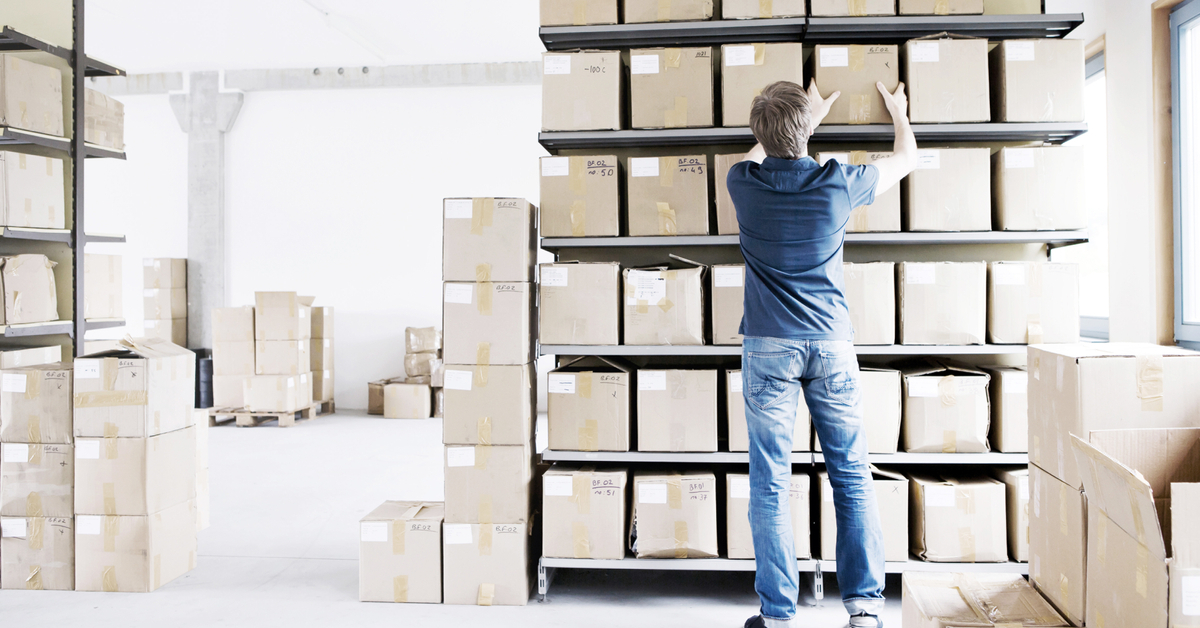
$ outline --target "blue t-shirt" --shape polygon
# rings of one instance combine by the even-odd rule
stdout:
[[[746,263],[743,322],[740,331],[743,335],[803,340],[852,340],[853,332],[845,299],[842,254],[845,231],[852,209],[873,202],[879,169],[871,165],[843,165],[830,159],[823,167],[810,157],[792,160],[767,157],[761,165],[747,160],[733,165],[727,177],[727,186],[736,209],[740,233],[740,247]]]

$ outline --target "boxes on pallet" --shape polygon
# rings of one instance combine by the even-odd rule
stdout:
[[[903,389],[904,399],[903,436],[905,451],[913,453],[976,453],[989,451],[988,437],[990,417],[988,388],[990,377],[986,372],[968,366],[933,360],[923,360],[903,368]]]
[[[256,305],[253,309],[255,341],[295,341],[311,339],[311,309],[312,297],[302,297],[293,292],[255,292]]]
[[[988,267],[988,334],[990,342],[997,344],[1073,343],[1079,341],[1080,325],[1079,264],[1069,263],[1020,262],[989,262]]]
[[[308,372],[300,375],[266,375],[236,378],[241,381],[243,404],[246,410],[256,412],[294,412],[311,405],[311,381],[308,377]],[[301,381],[301,376],[310,384],[306,387]],[[217,398],[217,393],[214,389],[214,402]],[[218,378],[214,378],[214,386]]]
[[[490,282],[464,283],[445,283],[443,312],[445,336],[445,349],[442,356],[446,363],[504,365],[526,364],[533,361],[532,323],[534,304],[534,283],[494,283]]]
[[[638,558],[714,558],[718,557],[716,479],[712,472],[686,473],[665,473],[637,472],[634,476],[634,494],[629,536],[631,549]]]
[[[195,390],[195,357],[192,352],[171,343],[157,339],[126,339],[120,341],[120,350],[103,352],[76,359],[74,363],[74,436],[79,437],[106,438],[119,437],[146,437],[182,429],[192,424],[191,410],[194,406]]]
[[[749,519],[750,479],[748,474],[738,473],[727,473],[726,478],[726,539],[729,559],[754,559],[755,555],[752,534]],[[811,544],[811,534],[808,515],[810,511],[810,477],[806,474],[794,474],[791,479],[789,493],[789,500],[794,541],[795,554],[798,559],[806,559],[812,557]]]
[[[528,528],[533,524],[524,522],[499,524],[455,523],[446,522],[443,527],[443,583],[445,604],[492,606],[523,606],[527,604],[533,582],[532,570],[535,566],[530,560],[529,540],[533,537]]]
[[[459,445],[523,445],[533,438],[536,409],[536,373],[532,364],[511,366],[493,366],[451,365],[446,369],[445,404],[443,423],[443,443]]]
[[[758,0],[722,0],[721,5],[723,19],[738,19],[800,17],[806,15],[805,0],[777,0],[765,2]]]
[[[437,352],[431,353],[409,353],[404,356],[404,368],[407,377],[414,377],[431,376],[435,366],[442,362]],[[332,368],[332,361],[331,359],[328,368]]]
[[[733,165],[745,159],[745,153],[739,154],[715,155],[714,162],[715,196],[717,231],[718,235],[730,235],[739,233],[739,227],[735,207],[727,187],[727,177]]]
[[[255,325],[255,308],[251,306],[243,306],[241,307],[217,308],[212,309],[212,334],[214,343],[225,342],[252,342],[256,340]]]
[[[618,188],[619,170],[617,157],[612,155],[598,156],[547,156],[540,159],[540,229],[542,237],[575,237],[618,236],[620,223],[619,214],[620,208]]]
[[[0,126],[7,126],[61,137],[66,135],[64,129],[63,85],[61,72],[56,68],[32,62],[14,55],[4,55],[0,69],[0,88],[6,96],[0,104]]]
[[[85,116],[85,130],[84,137],[86,142],[117,150],[124,150],[124,108],[123,103],[97,90],[85,88],[86,99]]]
[[[384,417],[392,419],[423,419],[432,417],[432,390],[428,384],[390,383],[384,386]]]
[[[0,369],[12,369],[35,365],[62,362],[62,348],[60,344],[52,346],[0,350]]]
[[[530,492],[533,469],[531,444],[516,446],[445,446],[445,489],[446,521],[457,523],[478,523],[489,518],[494,522],[523,522],[530,519]]]
[[[28,443],[69,444],[73,442],[72,401],[72,368],[60,362],[15,368],[5,368],[0,374],[0,418],[0,443]]]
[[[1042,597],[1029,586],[1022,575],[997,573],[934,573],[910,571],[903,574],[902,611],[904,628],[940,628],[944,626],[1025,626],[1031,628],[1069,626]]]
[[[890,93],[895,91],[899,82],[899,45],[820,45],[815,46],[811,59],[810,74],[823,93],[841,92],[841,96],[834,101],[822,123],[829,124],[891,124],[892,120],[876,84],[881,82]]]
[[[895,343],[896,331],[896,293],[895,262],[875,262],[871,263],[847,263],[843,265],[845,295],[854,334],[854,345],[891,345]]]
[[[40,590],[75,590],[74,518],[70,516],[62,517],[40,517],[0,518],[0,588],[7,589]]]
[[[144,337],[155,338],[166,340],[180,346],[187,346],[187,318],[174,318],[176,319],[157,320],[149,319],[144,321]]]
[[[715,265],[711,267],[712,323],[712,340],[714,345],[742,345],[742,336],[739,332],[743,315],[745,272],[745,264],[734,264],[732,265]]]
[[[909,40],[905,44],[902,57],[904,72],[902,77],[906,84],[909,97],[909,118],[914,123],[988,122],[991,118],[988,73],[988,43],[985,39],[934,36]],[[939,0],[914,0],[932,5]]]
[[[956,478],[934,477],[914,474],[909,476],[910,486],[910,520],[911,552],[919,558],[931,562],[1004,562],[1008,561],[1006,491],[1005,484],[991,478]]]
[[[437,352],[443,350],[443,336],[440,330],[435,327],[427,327],[421,328],[407,327],[405,331],[406,345],[406,353],[420,353]]]
[[[978,15],[983,13],[983,6],[984,0],[898,0],[899,15]]]
[[[540,0],[540,26],[568,26],[618,24],[618,0]]]
[[[992,190],[995,226],[996,230],[1053,230],[1082,229],[1087,227],[1084,182],[1084,148],[1080,146],[1055,146],[1051,147],[1002,147],[992,158],[993,185]]]
[[[942,262],[938,263],[914,262],[898,263],[899,323],[899,342],[908,345],[961,345],[984,344],[986,335],[987,268],[984,262]]]
[[[313,306],[310,311],[311,317],[311,338],[332,340],[334,337],[335,317],[334,308],[331,306]]]
[[[152,515],[122,516],[77,515],[75,529],[75,588],[79,591],[130,592],[150,592],[195,568],[197,546],[195,502],[190,500],[170,507]]]
[[[598,262],[592,263],[567,262],[539,265],[539,320],[538,329],[541,344],[590,345],[620,345],[621,284],[620,264],[615,262]]]
[[[637,369],[637,417],[638,451],[717,452],[717,369]]]
[[[749,44],[724,44],[721,49],[722,127],[749,126],[750,111],[753,100],[768,85],[778,81],[789,81],[804,85],[802,44],[798,43],[753,43]]]
[[[59,319],[56,284],[53,270],[57,264],[44,255],[36,254],[13,255],[0,258],[4,297],[4,316],[1,322],[8,325],[53,321]]]
[[[74,512],[72,495],[74,460],[74,446],[65,444],[47,444],[3,443],[0,447],[0,515],[15,517],[70,517]]]
[[[909,480],[903,475],[871,466],[872,480],[880,520],[887,523],[882,527],[885,560],[889,562],[904,562],[909,560]],[[821,498],[819,507],[820,527],[820,557],[825,560],[836,560],[837,523],[833,488],[827,472],[823,471],[816,475],[820,484]]]
[[[623,66],[621,53],[617,51],[584,50],[569,53],[549,52],[542,54],[542,131],[555,131],[620,130],[622,122],[623,84]]]
[[[713,49],[709,47],[667,48],[631,49],[630,54],[630,95],[631,125],[633,129],[709,127],[714,126],[713,95],[714,72],[713,63]]]
[[[901,372],[893,369],[883,368],[874,368],[864,365],[859,370],[859,385],[861,389],[864,427],[867,437],[869,453],[889,454],[897,452],[900,434],[902,410],[902,395]],[[814,433],[814,450],[818,452],[823,451],[819,440]]]
[[[320,371],[314,371],[311,373],[312,379],[312,387],[313,391],[312,400],[317,403],[333,401],[334,397],[334,372],[331,368]]]
[[[1030,494],[1030,474],[1028,466],[1014,469],[993,469],[994,477],[1006,484],[1007,521],[1009,557],[1015,562],[1029,562],[1030,536],[1030,516],[1029,512]]]
[[[811,16],[830,16],[834,17],[843,16],[890,16],[896,14],[896,5],[895,0],[811,0]]]
[[[1022,367],[991,366],[982,368],[991,378],[989,384],[992,413],[989,437],[991,447],[997,451],[1008,453],[1019,453],[1028,452],[1028,372]]]
[[[629,236],[642,236],[707,235],[709,228],[708,161],[705,155],[659,157],[629,157],[626,163],[626,181],[628,200],[627,219]]]
[[[731,452],[749,452],[749,437],[745,411],[746,404],[744,396],[743,375],[741,370],[726,370],[725,374],[728,445]],[[811,451],[812,433],[811,416],[802,393],[797,396],[797,406],[792,441],[791,451]]]
[[[121,257],[116,255],[85,254],[85,276],[84,281],[85,317],[89,319],[110,318],[123,318],[122,268]]]
[[[666,265],[649,268],[623,270],[624,298],[623,336],[625,345],[704,345],[704,307],[703,278],[706,267],[698,265],[688,268],[669,269]]]
[[[359,600],[366,602],[426,603],[442,603],[442,523],[445,508],[442,503],[386,501],[360,520],[359,569]]]
[[[332,370],[334,367],[334,346],[332,338],[314,338],[310,340],[310,349],[309,353],[310,361],[309,365],[311,371],[317,371]]]
[[[254,361],[256,375],[297,375],[311,371],[310,340],[276,340],[258,341],[254,343],[255,348]]]
[[[187,318],[187,288],[170,288],[168,289],[143,289],[144,315],[146,319],[164,320],[178,318]]]
[[[992,229],[989,149],[985,148],[919,149],[917,168],[901,182],[905,200],[904,215],[907,231],[988,231]]]
[[[3,188],[0,192],[0,224],[7,226],[58,229],[65,229],[65,196],[63,163],[61,159],[4,151],[0,151],[0,174],[3,178]]]
[[[444,202],[443,243],[443,281],[514,282],[529,282],[533,280],[533,269],[536,258],[536,208],[523,198],[446,198]]]
[[[548,446],[551,450],[574,451],[630,451],[630,420],[632,404],[633,365],[620,359],[597,357],[598,365],[589,364],[581,357],[548,373]]]
[[[1083,90],[1084,84],[1084,41],[1076,39],[1026,39],[1000,41],[989,54],[993,119],[997,122],[1079,122],[1084,120]]]
[[[673,21],[691,21],[712,19],[714,14],[714,0],[669,0],[665,2],[658,0],[622,0],[624,4],[624,23],[639,23]]]
[[[620,560],[625,557],[626,494],[628,471],[624,469],[567,468],[556,464],[542,476],[543,489],[542,512],[543,543],[542,555],[546,557]]]
[[[854,208],[851,212],[847,226],[847,232],[897,232],[901,230],[901,185],[895,185],[888,190],[875,196],[872,203]],[[848,151],[850,152],[819,152],[816,158],[823,167],[828,160],[832,159],[844,165],[867,165],[891,156],[891,152]]]
[[[186,264],[187,260],[182,258],[144,258],[143,263],[143,288],[161,289],[186,288],[187,281]]]
[[[1030,582],[1059,609],[1073,626],[1083,626],[1086,614],[1088,518],[1087,498],[1081,490],[1067,485],[1039,467],[1031,464],[1028,468],[1030,489],[1032,496],[1029,514],[1029,568]]]
[[[105,515],[153,515],[178,504],[194,500],[197,448],[195,427],[190,426],[175,431],[143,438],[80,438],[76,440],[74,467],[74,512],[78,514]]]

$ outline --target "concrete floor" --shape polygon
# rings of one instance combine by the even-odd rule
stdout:
[[[440,420],[398,421],[345,412],[285,429],[269,424],[255,428],[217,427],[210,432],[211,527],[201,534],[197,569],[150,594],[0,591],[0,617],[3,625],[86,625],[93,627],[161,626],[168,619],[172,628],[224,625],[287,626],[342,626],[374,622],[398,622],[403,626],[550,626],[570,624],[575,628],[610,626],[672,626],[737,628],[757,609],[752,574],[559,570],[546,603],[537,603],[535,594],[527,608],[476,607],[359,603],[357,595],[358,520],[386,499],[435,500],[442,499],[442,453]],[[819,606],[801,607],[802,626],[835,628],[846,622],[832,578],[827,578],[826,600]],[[899,581],[889,579],[889,603],[884,619],[889,626],[900,626]]]

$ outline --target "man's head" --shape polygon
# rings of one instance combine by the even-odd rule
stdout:
[[[785,80],[769,84],[753,101],[750,116],[750,128],[768,156],[785,159],[798,159],[806,154],[806,145],[812,130],[810,103],[807,95],[800,85]]]

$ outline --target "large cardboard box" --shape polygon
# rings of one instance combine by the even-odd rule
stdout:
[[[727,182],[728,175],[733,165],[745,159],[745,154],[715,155],[715,169],[714,173],[715,185],[715,196],[717,231],[718,235],[729,235],[738,234],[740,230],[734,205],[728,189]]]
[[[435,365],[441,362],[438,353],[430,352],[432,353],[409,353],[404,356],[404,360],[405,374],[409,377],[431,377]]]
[[[169,289],[143,289],[144,313],[145,318],[150,319],[162,320],[176,318],[187,318],[187,288],[173,288]]]
[[[215,376],[213,378],[213,403],[215,408],[230,408],[239,409],[245,405],[244,388],[244,380],[251,376]]]
[[[1028,452],[1028,372],[1022,367],[991,366],[982,368],[991,378],[989,384],[992,415],[989,439],[992,448],[999,452],[1010,453],[1021,453]]]
[[[311,399],[315,402],[326,402],[333,401],[334,397],[334,370],[330,369],[326,369],[321,371],[314,371],[311,373],[313,394]]]
[[[368,383],[368,406],[367,413],[370,415],[383,415],[384,411],[384,389],[388,383],[404,383],[406,377],[396,377],[374,381]]]
[[[533,318],[535,283],[444,283],[443,323],[445,338],[444,362],[458,364],[514,365],[531,363],[534,359],[532,322]]]
[[[847,232],[897,232],[901,230],[901,185],[896,185],[886,191],[875,196],[873,203],[857,207],[852,210],[847,227]],[[817,153],[817,159],[823,167],[831,158],[842,164],[855,165],[866,165],[891,156],[891,152],[870,152],[866,151],[828,152]]]
[[[293,292],[255,292],[254,322],[255,340],[306,340],[311,338],[311,297],[299,297]]]
[[[97,90],[85,88],[86,99],[85,116],[85,142],[117,150],[124,150],[124,108],[123,103]]]
[[[1026,39],[1000,41],[989,54],[993,119],[998,122],[1084,122],[1083,88],[1085,76],[1084,41],[1079,39]]]
[[[854,333],[854,345],[891,345],[895,343],[896,331],[896,295],[895,262],[874,262],[870,263],[845,263],[843,267],[846,300]]]
[[[255,354],[254,358],[255,374],[260,375],[297,375],[311,370],[310,339],[293,341],[279,340],[259,341],[255,342]]]
[[[195,396],[195,357],[192,352],[160,339],[131,339],[127,337],[119,343],[120,349],[92,354],[74,361],[74,436],[79,437],[146,437],[182,429],[191,425]]]
[[[540,282],[539,323],[538,327],[541,345],[620,345],[621,285],[620,263],[615,262],[541,264],[539,268]]]
[[[666,48],[634,49],[630,50],[630,93],[631,121],[633,129],[658,128],[712,127],[714,118],[713,105],[713,84],[714,80],[713,49],[709,47],[697,48]]]
[[[624,345],[704,345],[704,310],[703,275],[706,269],[702,266],[687,268],[669,269],[665,266],[637,269],[625,269],[623,273],[625,301],[624,308]]]
[[[72,440],[72,374],[71,367],[62,363],[55,363],[16,368],[4,369],[0,375],[0,442],[19,443],[71,444]]]
[[[259,376],[237,378],[242,382],[242,396],[245,409],[249,411],[283,413],[297,411],[311,404],[310,397],[305,394],[306,387],[300,381],[302,375],[263,375]],[[219,404],[214,391],[214,403]],[[307,378],[307,372],[303,376]],[[214,383],[218,378],[214,377]]]
[[[0,515],[18,517],[70,517],[74,512],[72,495],[74,462],[73,457],[74,447],[64,444],[29,444],[5,443],[0,446]]]
[[[910,476],[910,517],[911,551],[918,558],[931,562],[1008,562],[1006,489],[1005,484],[991,478],[952,478],[915,475]]]
[[[213,345],[212,355],[214,376],[251,376],[256,374],[255,365],[255,348],[256,344],[277,343],[286,343],[290,341],[266,341],[259,343],[252,341],[216,341]]]
[[[898,0],[899,15],[977,15],[983,13],[984,0]]]
[[[625,558],[626,493],[627,469],[578,469],[561,467],[557,464],[543,474],[543,556],[558,558],[574,558],[619,560]]]
[[[988,388],[990,377],[986,372],[968,366],[933,360],[924,360],[903,368],[903,387],[904,401],[903,434],[905,451],[912,453],[977,453],[989,451],[988,436],[990,420]]]
[[[619,236],[620,230],[619,161],[615,155],[597,156],[547,156],[540,159],[540,232],[543,237],[582,237]]]
[[[908,231],[990,231],[992,227],[989,150],[985,148],[919,149],[917,169],[903,179],[901,187],[904,195],[904,222]]]
[[[557,131],[620,130],[622,122],[623,88],[623,65],[620,51],[586,50],[566,53],[548,52],[542,54],[542,131]]]
[[[993,184],[992,188],[994,221],[996,230],[1015,230],[1022,231],[1083,229],[1088,226],[1088,222],[1084,184],[1084,148],[1080,146],[1047,146],[1043,147],[1002,147],[992,158]]]
[[[310,342],[310,350],[309,352],[310,362],[309,366],[311,370],[316,371],[330,370],[334,369],[334,344],[332,338],[318,338],[314,337]]]
[[[1068,345],[1040,345],[1028,348],[1030,461],[1072,487],[1083,487],[1080,473],[1070,449],[1070,434],[1086,436],[1095,431],[1128,428],[1163,428],[1196,426],[1200,397],[1200,353],[1172,347],[1134,343],[1083,343]]]
[[[532,281],[536,255],[536,207],[522,198],[446,198],[444,202],[443,247],[443,281],[526,282]]]
[[[988,75],[987,39],[953,38],[936,39],[928,37],[906,41],[902,58],[904,70],[903,78],[908,88],[910,121],[915,123],[988,122],[991,118]],[[917,0],[932,4],[938,0]]]
[[[989,573],[935,573],[910,571],[903,574],[902,624],[906,628],[934,628],[967,626],[978,627],[1023,626],[1031,628],[1069,626],[1058,614],[1025,580],[1021,574]]]
[[[890,16],[896,14],[896,0],[811,0],[811,16],[829,16],[833,17],[848,16]]]
[[[0,223],[6,226],[60,229],[66,228],[65,215],[65,195],[63,163],[61,159],[4,151],[0,151]]]
[[[637,451],[717,452],[717,370],[675,369],[664,370],[638,369],[637,374]]]
[[[407,327],[405,331],[406,345],[406,353],[439,352],[443,349],[443,336],[440,330],[436,327],[429,327],[421,328]]]
[[[532,364],[508,366],[449,365],[446,370],[444,393],[443,443],[458,445],[524,445],[533,438],[536,409],[536,373]]]
[[[903,262],[899,264],[898,280],[899,306],[899,344],[914,345],[962,345],[985,344],[986,318],[986,264],[982,262],[943,263]]]
[[[524,522],[530,520],[530,492],[532,475],[531,444],[518,446],[445,446],[445,492],[446,522],[451,523],[478,523],[489,518],[493,522]]]
[[[12,369],[35,365],[62,362],[62,345],[57,345],[43,347],[17,348],[0,350],[0,369]]]
[[[726,540],[729,559],[755,559],[752,531],[749,520],[750,480],[748,474],[738,473],[727,473],[726,478]],[[795,552],[797,559],[809,559],[812,555],[809,515],[810,511],[810,477],[806,474],[794,474],[791,479],[789,493],[789,502]]]
[[[1079,341],[1080,327],[1079,264],[1070,263],[1017,262],[990,262],[988,288],[988,334],[990,342],[997,344],[1075,343]]]
[[[143,263],[143,288],[165,289],[180,288],[186,288],[187,282],[187,260],[183,258],[144,258]]]
[[[633,365],[615,358],[595,358],[602,363],[597,366],[588,365],[579,358],[548,373],[548,446],[551,450],[574,451],[630,451],[630,418],[632,405]]]
[[[0,257],[4,296],[4,318],[3,323],[9,325],[53,321],[59,319],[57,296],[54,268],[57,264],[44,255],[38,254],[23,254],[12,256]]]
[[[121,256],[113,255],[85,254],[85,276],[84,281],[85,317],[89,319],[112,318],[123,318],[122,265]],[[183,309],[186,316],[186,298]]]
[[[984,7],[983,12],[985,14],[1010,15],[1027,14],[1042,14],[1042,0],[983,0]]]
[[[332,340],[334,338],[335,318],[334,308],[331,306],[315,306],[310,308],[312,330],[311,335],[312,339]]]
[[[75,447],[75,513],[99,515],[152,515],[170,507],[194,499],[197,449],[195,427],[186,428],[146,438],[78,438]]]
[[[549,26],[609,25],[618,23],[618,0],[540,0],[540,26]]]
[[[753,100],[766,86],[778,81],[790,81],[800,85],[804,85],[802,44],[798,43],[756,43],[752,44],[726,44],[721,46],[722,127],[744,127],[749,125],[750,111]]]
[[[6,54],[0,65],[0,90],[5,95],[0,101],[0,126],[7,126],[60,137],[65,137],[63,108],[62,75],[59,69],[32,62],[12,54]]]
[[[1029,568],[1030,582],[1075,626],[1083,626],[1086,612],[1088,520],[1087,498],[1079,489],[1069,486],[1035,465],[1028,466],[1032,498],[1029,513]]]
[[[0,518],[0,588],[24,590],[75,590],[74,566],[75,562],[73,516],[60,517]]]
[[[391,419],[423,419],[432,417],[432,388],[427,384],[389,383],[384,388],[384,417]]]
[[[1014,469],[997,469],[993,471],[995,477],[1006,484],[1007,519],[1009,556],[1013,560],[1019,562],[1028,562],[1030,546],[1029,540],[1031,523],[1029,510],[1030,496],[1030,472],[1028,466]]]
[[[665,473],[639,472],[634,475],[634,495],[630,529],[630,548],[638,558],[714,558],[718,557],[716,478],[712,472]]]
[[[811,56],[811,75],[823,93],[841,92],[841,96],[834,101],[822,124],[891,124],[892,120],[876,84],[881,81],[890,92],[894,92],[899,82],[899,45],[839,45],[817,44]]]
[[[152,591],[195,568],[197,546],[195,501],[186,501],[151,515],[117,516],[77,515],[75,529],[76,576],[75,587],[77,591],[134,592]]]
[[[743,375],[741,370],[725,370],[726,396],[726,411],[728,442],[729,452],[749,452],[749,439],[745,408]],[[797,398],[796,416],[793,430],[792,451],[797,452],[810,451],[812,448],[813,436],[811,416],[802,392]]]
[[[744,300],[745,264],[732,264],[711,266],[712,322],[712,340],[714,345],[742,345],[742,336],[739,332],[743,316]]]
[[[443,527],[443,583],[445,604],[491,606],[522,606],[527,605],[533,580],[531,572],[535,565],[530,562],[530,524],[524,522],[499,524],[471,524],[446,522]]]
[[[763,2],[762,0],[721,0],[722,19],[743,19],[766,18],[798,17],[806,15],[805,0],[776,0]]]
[[[885,560],[889,562],[903,562],[909,560],[909,481],[904,475],[872,467],[872,479],[880,520],[886,523],[882,526]],[[820,471],[817,476],[820,484],[821,498],[819,507],[820,525],[820,557],[825,560],[836,560],[837,523],[833,488],[826,471]]]
[[[714,0],[622,0],[624,8],[624,23],[641,23],[652,22],[708,20],[714,18]]]
[[[444,508],[441,503],[386,501],[360,520],[359,571],[359,600],[366,602],[427,603],[439,604],[442,600],[442,523]]]
[[[858,379],[862,394],[863,420],[868,442],[868,452],[874,454],[889,454],[897,452],[900,434],[902,411],[902,375],[900,371],[886,368],[874,368],[863,365],[860,369]],[[818,452],[822,451],[821,443],[814,432],[814,450]]]
[[[256,340],[255,325],[255,309],[251,306],[241,306],[243,307],[217,308],[212,309],[212,333],[214,343],[225,341],[252,341]]]
[[[628,200],[628,232],[630,236],[709,235],[709,167],[706,155],[659,157],[630,157],[627,162],[626,177]]]
[[[143,321],[144,336],[148,338],[155,338],[165,340],[182,347],[187,347],[187,318],[174,318],[176,319],[157,320],[151,319]]]

